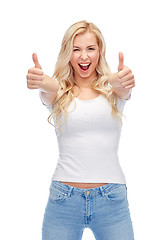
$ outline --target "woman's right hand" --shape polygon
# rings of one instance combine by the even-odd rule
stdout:
[[[27,77],[26,75],[27,81],[27,87],[30,89],[40,89],[42,85],[44,77],[44,73],[43,73],[41,65],[39,63],[38,58],[36,53],[33,53],[32,57],[33,59],[33,63],[34,61],[35,66],[29,69],[28,72]]]

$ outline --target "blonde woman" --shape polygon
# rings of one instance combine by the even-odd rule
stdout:
[[[41,66],[38,61],[37,55],[33,53],[33,59],[35,67],[29,69],[27,76],[27,87],[30,89],[39,89],[39,93],[43,104],[49,109],[50,113],[48,120],[54,127],[57,138],[59,149],[59,156],[56,168],[52,177],[47,205],[45,211],[42,228],[42,240],[78,240],[82,239],[82,235],[85,228],[91,228],[96,240],[134,240],[133,228],[128,204],[126,180],[120,165],[118,157],[118,148],[122,125],[122,114],[125,103],[130,98],[132,89],[135,85],[134,75],[130,69],[124,65],[123,53],[119,52],[119,61],[118,72],[112,74],[105,58],[105,43],[101,31],[92,23],[85,21],[81,21],[72,25],[66,32],[63,39],[54,74],[51,78],[43,73]]]

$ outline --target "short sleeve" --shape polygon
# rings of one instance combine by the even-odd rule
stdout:
[[[125,101],[129,101],[131,98],[132,89],[130,89],[130,94],[127,100],[126,98]]]
[[[41,93],[39,90],[39,96],[42,103],[50,112],[52,111],[52,107],[51,104],[46,105],[42,100]]]
[[[123,112],[124,107],[127,100],[123,99],[119,97],[117,97],[117,107],[119,111]]]
[[[117,106],[120,111],[123,112],[124,107],[127,101],[129,101],[131,98],[131,92],[130,90],[130,94],[128,98],[129,99],[123,99],[119,97],[117,97]]]

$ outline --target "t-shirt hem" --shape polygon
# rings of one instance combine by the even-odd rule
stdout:
[[[90,178],[82,179],[72,179],[64,178],[52,177],[51,179],[52,181],[56,180],[57,181],[72,182],[87,183],[115,183],[126,184],[126,180],[114,179],[110,178],[96,179],[88,179]]]

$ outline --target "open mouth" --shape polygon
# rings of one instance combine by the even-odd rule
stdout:
[[[78,64],[81,69],[85,71],[88,70],[91,64],[92,63],[88,64]]]

